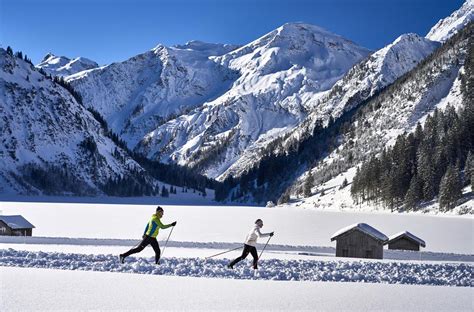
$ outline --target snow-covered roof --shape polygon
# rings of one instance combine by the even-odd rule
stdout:
[[[0,221],[2,221],[7,224],[10,228],[15,229],[36,228],[32,224],[27,221],[23,216],[19,215],[12,215],[10,216],[0,215]]]
[[[358,230],[378,240],[386,242],[384,241],[388,240],[388,237],[374,228],[369,225],[365,223],[358,223],[346,227],[341,229],[335,233],[331,236],[331,241],[335,240],[336,238],[345,233],[351,231]]]
[[[404,231],[390,236],[388,241],[386,242],[387,244],[392,242],[393,241],[402,237],[406,237],[406,238],[410,239],[419,244],[423,247],[426,247],[425,241],[421,239],[407,231]]]

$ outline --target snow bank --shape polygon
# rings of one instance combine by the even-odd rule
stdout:
[[[78,238],[43,237],[30,237],[0,236],[0,244],[3,244],[4,249],[10,248],[18,250],[52,252],[97,254],[110,253],[117,254],[123,251],[124,248],[129,248],[138,244],[141,240],[123,239],[100,239]],[[207,257],[213,254],[243,246],[242,243],[220,242],[209,242],[177,241],[169,240],[167,246],[170,250],[169,255],[189,257]],[[324,246],[311,246],[270,244],[266,246],[265,252],[271,253],[271,257],[280,259],[285,258],[312,258],[317,257],[321,260],[334,257],[336,251],[334,247]],[[446,253],[438,252],[420,251],[392,250],[384,249],[384,260],[423,261],[462,262],[474,262],[474,255],[470,254]],[[141,254],[141,256],[152,255],[154,250],[147,248]],[[235,256],[232,254],[224,254],[221,258]],[[257,244],[257,250],[264,248],[262,244]],[[345,261],[351,258],[339,258],[339,261]],[[160,242],[162,247],[164,242]],[[236,256],[239,251],[235,251]]]
[[[161,265],[155,265],[152,258],[140,258],[128,257],[125,264],[120,264],[117,255],[93,255],[18,251],[11,249],[2,249],[0,253],[0,266],[40,268],[111,272],[117,272],[194,277],[233,278],[234,279],[256,279],[290,281],[321,281],[405,284],[472,287],[472,265],[445,263],[441,264],[409,263],[369,261],[321,261],[299,260],[281,260],[273,259],[260,261],[260,267],[256,275],[248,262],[237,265],[234,270],[227,269],[228,259],[170,258],[161,259]]]

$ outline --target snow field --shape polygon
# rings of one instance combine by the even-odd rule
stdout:
[[[474,223],[473,217],[438,216],[320,211],[298,207],[271,207],[184,206],[174,201],[138,204],[5,202],[0,202],[0,209],[4,215],[20,214],[36,226],[31,237],[0,237],[0,311],[37,310],[147,310],[159,303],[159,310],[187,310],[330,311],[340,310],[361,311],[386,310],[409,311],[471,311],[474,288],[472,284],[472,267],[474,262],[472,230]],[[406,229],[426,241],[428,247],[421,252],[384,250],[384,260],[343,258],[335,258],[335,242],[330,242],[330,236],[343,227],[363,221],[388,236]],[[120,264],[117,255],[137,244],[147,222],[158,204],[165,208],[164,224],[178,220],[159,266],[154,264],[152,248],[148,247],[142,252],[127,258],[125,264]],[[207,260],[204,257],[241,246],[247,232],[257,217],[264,220],[263,232],[276,231],[259,262],[259,270],[254,274],[250,256],[231,270],[226,267],[230,260],[240,255],[241,249]],[[158,238],[162,249],[170,230],[161,230]],[[267,239],[260,239],[257,248],[260,252]]]
[[[164,276],[133,274],[123,274],[85,271],[43,270],[27,268],[0,267],[0,275],[5,283],[0,283],[0,311],[10,311],[93,310],[148,311],[157,306],[162,311],[235,311],[239,310],[252,311],[412,311],[472,311],[472,298],[474,294],[474,288],[458,287],[444,287],[359,283],[282,282],[263,280],[245,280]]]
[[[276,207],[272,208],[254,207],[209,206],[162,205],[166,211],[162,219],[165,224],[177,220],[177,224],[171,237],[173,241],[206,243],[215,242],[234,243],[243,242],[246,234],[258,217],[264,220],[263,232],[276,231],[269,244],[274,245],[335,247],[335,242],[330,242],[330,237],[338,230],[354,223],[366,223],[388,236],[406,230],[423,239],[427,245],[422,251],[464,254],[474,254],[474,238],[472,230],[474,226],[474,218],[470,216],[432,216],[417,214],[405,214],[345,212],[324,211],[294,207]],[[4,215],[12,215],[21,214],[36,227],[33,231],[33,236],[114,239],[140,239],[146,224],[158,205],[162,204],[158,197],[155,205],[136,205],[73,203],[0,202],[0,209]],[[158,240],[166,240],[170,230],[160,230]]]

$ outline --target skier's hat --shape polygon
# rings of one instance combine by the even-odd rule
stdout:
[[[260,223],[258,222],[262,223],[264,222],[260,219],[257,219],[255,222],[255,224]]]
[[[162,207],[161,206],[157,206],[156,211],[156,212],[163,211],[164,211]]]

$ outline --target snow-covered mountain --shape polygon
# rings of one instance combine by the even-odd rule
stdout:
[[[398,78],[410,71],[420,62],[433,52],[440,44],[414,34],[406,34],[399,37],[392,43],[374,53],[350,69],[344,77],[335,83],[331,89],[320,97],[308,98],[307,106],[311,107],[311,112],[301,123],[293,128],[275,150],[275,152],[281,152],[286,150],[295,142],[303,140],[313,133],[314,128],[318,120],[323,126],[331,118],[335,120],[344,113],[354,108],[392,83]],[[239,176],[249,168],[253,166],[261,159],[261,155],[267,153],[262,151],[268,148],[262,145],[262,148],[249,151],[229,168],[225,175]],[[282,137],[277,137],[274,141],[281,141]]]
[[[82,96],[85,105],[93,108],[103,115],[114,132],[120,135],[130,148],[135,148],[146,134],[154,130],[173,116],[180,115],[225,92],[236,78],[236,74],[230,70],[209,59],[209,56],[231,51],[237,47],[230,45],[217,45],[194,41],[184,45],[172,47],[167,47],[160,45],[149,51],[131,58],[123,62],[113,64],[67,77],[67,79]]]
[[[172,47],[183,50],[189,50],[203,53],[210,56],[217,56],[222,55],[239,48],[241,46],[237,45],[227,44],[223,44],[209,43],[197,40],[192,40],[183,45],[176,45]]]
[[[67,76],[86,70],[87,70],[99,67],[97,63],[93,61],[83,57],[79,57],[72,59],[70,59],[64,56],[56,56],[49,52],[37,66],[35,67],[43,69],[47,73],[53,76]]]
[[[467,41],[456,36],[472,18],[473,0],[468,0],[460,9],[436,25],[425,38],[412,34],[404,34],[387,46],[374,53],[348,40],[316,26],[300,23],[288,23],[244,46],[217,44],[194,41],[170,47],[161,45],[122,62],[100,67],[90,60],[79,58],[73,60],[48,54],[38,68],[54,76],[63,76],[80,96],[84,106],[100,114],[113,132],[131,149],[153,160],[183,165],[222,181],[230,176],[239,178],[251,169],[256,170],[262,159],[278,155],[289,155],[298,151],[315,132],[334,122],[347,122],[347,115],[377,100],[377,114],[362,122],[346,125],[350,131],[356,131],[357,142],[352,132],[350,147],[344,138],[337,138],[329,145],[320,146],[317,154],[326,157],[317,172],[340,172],[350,168],[343,162],[346,156],[325,155],[336,146],[345,151],[355,146],[351,162],[364,160],[363,146],[371,146],[366,155],[377,154],[383,146],[390,145],[397,134],[409,130],[437,105],[441,107],[447,102],[458,102],[459,83]],[[48,103],[76,101],[71,106],[80,111],[81,120],[92,119],[84,124],[94,123],[90,113],[64,89],[25,63],[4,52],[6,63],[4,72],[14,75],[15,83],[4,73],[5,98],[12,116],[21,116],[16,103],[40,96],[45,99],[40,101],[37,110]],[[17,150],[20,135],[5,136],[4,155],[10,155],[14,170],[8,176],[10,189],[19,190],[22,184],[14,181],[15,176],[31,176],[34,171],[23,159],[32,159],[37,147],[29,138],[22,141],[27,148]],[[98,142],[109,139],[99,128],[85,129],[79,143],[71,140],[83,152],[89,148],[101,152]],[[113,176],[114,166],[104,151],[102,165],[108,168],[97,177],[81,174],[82,181],[92,189]],[[290,183],[317,159],[300,162],[286,183]],[[60,163],[55,152],[43,155],[39,153],[44,168]],[[457,52],[443,45],[444,57],[432,61],[440,52],[430,56],[446,40],[457,47]],[[63,135],[49,129],[50,137],[60,136],[58,147],[50,149],[66,149]],[[77,159],[61,150],[70,158],[64,168],[74,167]],[[115,160],[124,161],[109,145],[104,143]],[[28,96],[12,98],[19,90]],[[4,117],[4,124],[10,125],[12,118]],[[387,100],[387,87],[394,96]],[[65,120],[56,120],[57,129]],[[131,170],[143,170],[136,164]],[[300,180],[295,183],[294,190],[299,188]],[[320,182],[325,179],[326,173],[320,175]],[[457,37],[455,44],[448,37]],[[48,120],[48,116],[41,115],[41,120]],[[78,150],[70,146],[71,154]],[[28,153],[29,157],[16,157]],[[416,81],[409,80],[416,75]],[[15,132],[5,126],[5,130]]]
[[[462,7],[451,14],[450,16],[440,20],[435,26],[434,25],[425,37],[429,39],[435,41],[444,42],[474,19],[474,0],[466,0]]]
[[[369,51],[348,40],[315,26],[299,23],[285,24],[285,25],[238,49],[226,54],[208,58],[234,76],[233,82],[220,95],[189,112],[167,122],[146,134],[136,148],[150,157],[194,167],[212,177],[220,176],[245,153],[260,145],[264,145],[274,137],[291,129],[304,119],[312,108],[308,99],[319,96],[328,89],[356,63],[368,55]]]
[[[448,103],[457,107],[462,105],[461,89],[462,66],[469,44],[466,37],[473,32],[467,27],[458,30],[462,33],[438,50],[439,43],[411,34],[403,35],[386,47],[376,52],[355,66],[327,92],[323,93],[320,97],[313,99],[313,110],[304,121],[283,136],[279,136],[265,146],[247,153],[232,165],[221,179],[231,175],[245,181],[257,180],[256,186],[250,188],[254,197],[258,196],[260,201],[278,197],[295,177],[300,177],[291,188],[292,195],[301,194],[307,175],[307,168],[314,166],[317,161],[321,161],[317,168],[312,170],[317,185],[352,168],[373,155],[377,155],[381,149],[394,143],[396,136],[406,131],[411,131],[418,121],[423,123],[427,115],[437,107],[444,108]],[[353,122],[354,118],[369,109],[364,106],[371,106],[370,116],[361,121]],[[249,191],[249,186],[242,192],[238,187],[231,192],[234,198]],[[336,198],[338,190],[334,189],[330,198]],[[392,92],[390,96],[386,96],[387,88]],[[277,170],[278,174],[270,174],[271,170]],[[333,124],[327,131],[321,129]],[[406,81],[410,76],[410,82],[405,85]],[[359,136],[365,138],[356,140]]]
[[[315,105],[316,109],[312,114],[321,116],[330,115],[335,119],[343,112],[352,109],[362,101],[372,96],[412,69],[429,55],[437,48],[439,47],[439,43],[431,41],[412,33],[401,35],[392,43],[370,55],[367,59],[353,67],[345,77],[337,82],[328,94],[319,100],[319,105]]]
[[[143,171],[143,169],[105,135],[99,122],[64,88],[42,74],[30,64],[0,49],[0,138],[0,193],[31,194],[51,193],[69,194],[101,194],[100,185],[106,183],[108,179],[128,174],[132,171]]]
[[[332,152],[322,159],[320,163],[312,170],[312,175],[316,178],[317,190],[322,190],[331,184],[330,190],[312,197],[307,201],[327,205],[340,205],[345,207],[354,205],[349,192],[349,188],[341,187],[343,178],[338,174],[343,174],[347,179],[346,183],[351,183],[357,166],[371,157],[380,153],[385,148],[393,145],[398,135],[414,131],[418,122],[423,124],[427,116],[437,108],[443,110],[449,105],[457,109],[463,107],[467,91],[462,89],[462,81],[466,75],[464,65],[469,56],[472,62],[472,39],[474,27],[471,23],[453,36],[442,46],[410,72],[390,85],[386,90],[366,103],[349,129],[338,138],[338,143]],[[307,175],[306,171],[292,187],[292,191],[295,195],[300,191]],[[334,187],[336,180],[340,182]]]

